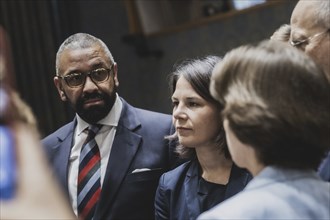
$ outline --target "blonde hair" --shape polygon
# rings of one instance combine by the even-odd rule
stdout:
[[[284,24],[280,26],[273,34],[270,38],[271,40],[275,40],[283,42],[288,42],[290,38],[291,30],[291,26],[287,24]]]
[[[102,48],[110,62],[114,63],[114,59],[110,51],[106,45],[102,40],[91,35],[86,33],[77,33],[68,37],[60,46],[56,55],[56,64],[55,62],[56,68],[56,74],[59,75],[60,71],[59,67],[60,65],[59,61],[62,54],[66,49],[74,49],[87,48],[91,47],[95,45],[99,45]]]

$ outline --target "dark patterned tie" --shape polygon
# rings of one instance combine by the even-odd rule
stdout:
[[[98,199],[101,191],[100,176],[100,154],[99,149],[95,140],[95,136],[101,127],[101,125],[91,125],[88,130],[88,135],[82,147],[79,160],[79,165],[78,184],[77,195],[78,215],[80,219],[88,220],[93,218]]]

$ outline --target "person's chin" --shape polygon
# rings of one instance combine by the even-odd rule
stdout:
[[[85,102],[84,101],[83,108],[87,110],[93,108],[99,108],[104,106],[104,104],[105,104],[103,99],[92,99],[94,100],[89,100]]]
[[[89,108],[89,109],[84,111],[79,114],[81,118],[85,120],[87,122],[91,124],[97,123],[100,120],[106,116],[108,112],[105,111],[105,109],[99,108]]]

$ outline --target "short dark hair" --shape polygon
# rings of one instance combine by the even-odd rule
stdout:
[[[219,114],[220,114],[222,107],[219,102],[214,99],[210,93],[209,88],[212,71],[214,67],[221,59],[221,58],[217,56],[210,55],[202,58],[190,59],[185,60],[179,64],[174,66],[174,71],[169,75],[169,79],[171,94],[175,93],[176,85],[178,80],[181,76],[185,78],[196,92],[199,95],[208,102],[209,102],[216,106],[219,110]],[[224,131],[223,126],[217,137],[216,142],[219,146],[220,152],[224,151],[225,155],[230,158],[229,152],[226,143]],[[183,146],[178,143],[176,151],[181,157],[186,158],[193,158],[195,155],[195,149]],[[177,134],[175,134],[167,137],[168,139],[173,140],[177,140]]]
[[[214,68],[211,84],[211,92],[225,107],[222,113],[224,118],[228,120],[230,128],[241,142],[249,145],[254,148],[258,158],[263,164],[298,169],[304,169],[317,168],[320,162],[330,147],[330,96],[329,85],[324,73],[306,54],[284,43],[273,41],[264,41],[257,45],[242,46],[227,53],[222,62]]]
[[[57,52],[56,57],[56,64],[55,62],[56,70],[56,75],[60,75],[60,71],[59,68],[60,64],[59,61],[62,54],[65,50],[70,49],[78,49],[87,48],[91,47],[95,45],[99,45],[103,49],[109,60],[109,62],[114,63],[114,59],[109,49],[105,43],[102,40],[91,35],[86,33],[77,33],[70,36],[66,39],[64,41],[60,46]]]

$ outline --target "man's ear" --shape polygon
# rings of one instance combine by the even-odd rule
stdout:
[[[113,71],[114,75],[114,81],[117,88],[119,85],[118,74],[117,76],[118,68],[117,63],[114,63]]]
[[[68,99],[66,94],[63,88],[61,80],[56,76],[55,76],[53,80],[54,80],[54,83],[56,87],[62,101],[67,101]]]
[[[66,94],[64,90],[61,90],[60,92],[60,96],[62,101],[67,101],[68,99]]]

